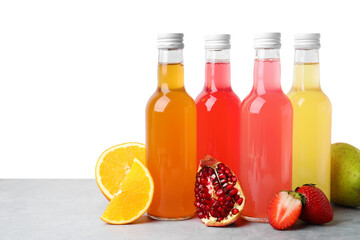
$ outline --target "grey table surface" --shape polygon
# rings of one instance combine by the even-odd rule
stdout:
[[[204,225],[195,217],[187,221],[167,222],[151,220],[147,216],[143,216],[131,225],[109,225],[101,221],[100,217],[105,209],[108,202],[97,187],[95,180],[10,180],[0,179],[0,240],[33,239],[39,240],[44,239],[54,240],[61,239],[157,239],[256,239],[360,239],[360,208],[345,208],[334,206],[334,220],[330,223],[322,226],[299,223],[291,230],[281,231],[274,230],[269,224],[251,223],[241,219],[231,226],[224,228],[211,228]]]

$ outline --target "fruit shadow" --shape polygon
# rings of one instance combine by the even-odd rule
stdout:
[[[143,224],[150,223],[155,221],[157,220],[151,219],[151,218],[146,215],[148,214],[145,214],[142,216],[141,217],[130,224],[128,225],[132,225]]]
[[[146,214],[145,214],[138,219],[132,223],[131,224],[131,225],[142,224],[154,222],[159,222],[159,220],[155,220],[151,218]],[[195,215],[190,218],[186,220],[196,219],[198,218]]]
[[[339,224],[341,222],[337,220],[335,216],[331,222],[323,224],[314,224],[305,222],[301,220],[298,220],[295,225],[289,228],[288,230],[294,230],[303,229],[309,227],[319,227],[324,228],[329,227],[333,227]]]
[[[229,228],[234,227],[232,228],[237,227],[241,227],[251,224],[251,222],[245,220],[240,217],[240,218],[235,221],[234,224],[232,224],[226,227],[231,227]]]
[[[262,222],[264,223],[258,222],[253,222],[245,220],[246,219],[239,218],[235,223],[226,227],[242,227],[247,225],[256,224],[262,224],[266,225],[270,228],[272,228],[270,224],[267,222]],[[302,221],[298,221],[291,227],[280,231],[290,231],[304,228],[305,227]]]
[[[356,207],[357,206],[345,206],[332,203],[331,204],[334,212],[341,211],[341,209],[345,209],[349,210],[360,211],[360,206]]]

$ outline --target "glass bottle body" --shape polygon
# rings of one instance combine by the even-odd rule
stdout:
[[[230,80],[230,62],[229,49],[224,50],[206,50],[205,87],[196,99],[197,115],[197,157],[198,163],[207,153],[220,161],[225,163],[234,171],[236,175],[239,175],[240,145],[240,106],[241,102],[237,95],[232,91]]]
[[[332,110],[330,101],[321,89],[320,85],[318,53],[318,49],[304,50],[295,50],[294,79],[293,85],[288,95],[292,103],[294,113],[293,128],[293,188],[311,183],[316,184],[330,200],[330,181],[331,159],[330,153],[331,143],[331,114]]]
[[[243,101],[241,107],[241,113],[240,128],[241,136],[240,179],[246,198],[246,204],[242,214],[245,219],[252,221],[267,222],[267,215],[269,204],[274,194],[282,190],[291,190],[292,162],[292,107],[289,100],[282,90],[280,84],[280,67],[279,50],[275,49],[258,49],[256,52],[256,57],[254,65],[254,85],[252,91]]]
[[[186,92],[184,86],[184,78],[181,49],[173,49],[169,50],[161,49],[158,70],[158,88],[149,100],[146,109],[146,156],[147,166],[153,178],[155,187],[154,196],[151,204],[148,210],[148,215],[153,218],[163,220],[180,220],[190,218],[195,212],[194,203],[195,199],[193,190],[194,188],[196,172],[196,107],[194,101]]]

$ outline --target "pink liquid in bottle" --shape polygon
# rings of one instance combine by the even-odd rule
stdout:
[[[268,221],[267,214],[270,202],[274,194],[282,190],[291,190],[292,186],[292,118],[293,116],[291,103],[287,97],[283,92],[280,85],[280,66],[279,53],[278,49],[258,49],[254,67],[254,85],[252,91],[243,101],[241,108],[241,118],[240,123],[241,143],[240,180],[246,199],[246,203],[242,214],[245,219],[252,221],[264,222]]]
[[[207,153],[230,167],[236,175],[239,175],[240,145],[240,100],[237,95],[233,92],[230,82],[230,64],[228,60],[224,60],[214,59],[217,61],[206,62],[205,85],[203,90],[196,99],[197,113],[197,155],[198,163]],[[224,51],[230,50],[222,50],[220,55],[224,58]]]

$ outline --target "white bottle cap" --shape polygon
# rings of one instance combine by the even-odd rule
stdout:
[[[257,49],[280,49],[281,47],[281,33],[278,33],[274,32],[272,33],[256,33],[254,36],[254,48]]]
[[[161,34],[158,34],[158,38],[157,47],[160,49],[177,49],[181,48],[182,49],[184,48],[183,37],[184,35],[181,33],[165,33]]]
[[[303,33],[301,34],[296,34],[294,38],[294,45],[295,49],[319,49],[320,47],[320,34],[318,33]]]
[[[230,41],[230,34],[213,34],[209,35],[206,35],[205,38],[205,49],[211,49],[216,50],[229,49],[231,48]]]

